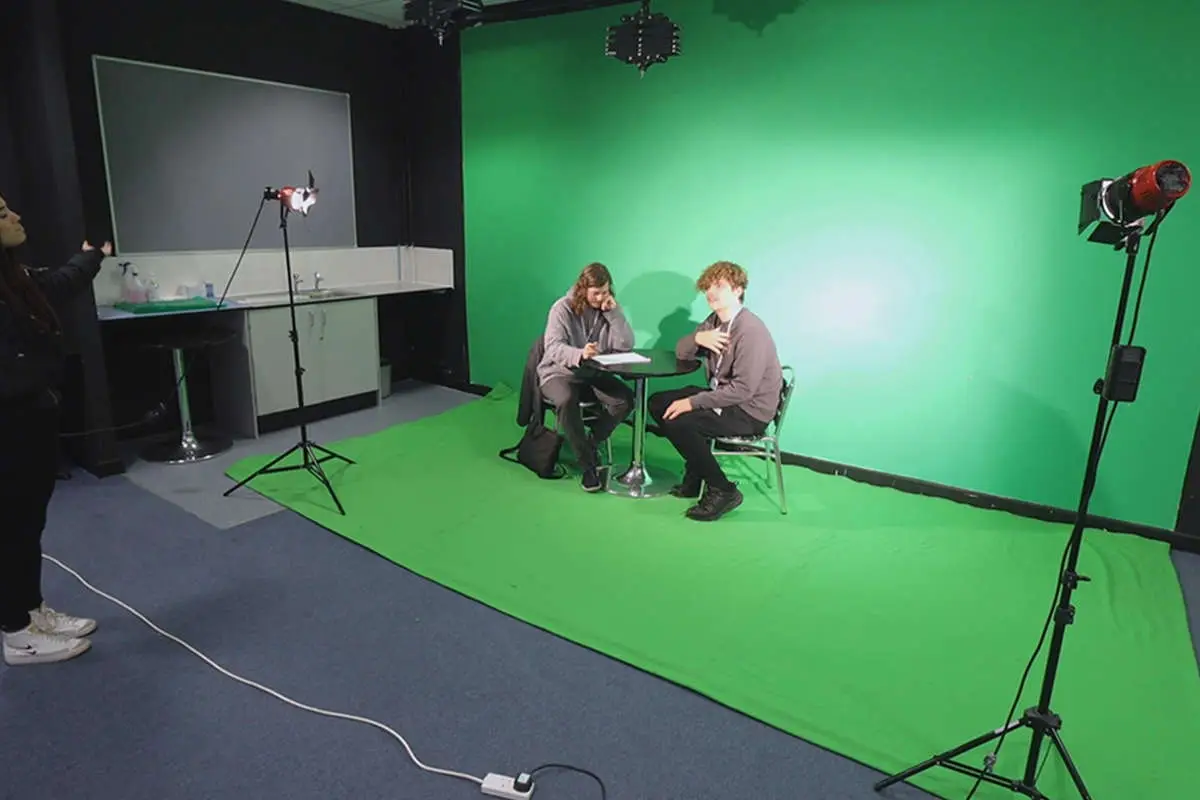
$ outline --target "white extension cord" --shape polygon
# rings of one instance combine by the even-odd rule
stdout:
[[[157,633],[183,647],[222,674],[240,683],[263,692],[299,709],[320,715],[365,724],[381,730],[399,741],[414,764],[420,769],[430,773],[472,782],[480,787],[484,795],[521,800],[531,797],[534,788],[529,775],[520,775],[517,779],[499,774],[489,774],[485,780],[465,773],[428,766],[419,760],[404,737],[389,727],[377,721],[354,715],[317,708],[293,700],[275,690],[237,675],[222,667],[187,642],[162,629],[138,611],[119,599],[93,586],[76,571],[50,555],[43,554],[43,558],[71,575],[90,591],[122,608],[140,620]],[[528,785],[527,789],[518,784]]]

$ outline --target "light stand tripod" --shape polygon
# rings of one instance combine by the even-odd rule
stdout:
[[[1073,623],[1075,611],[1070,598],[1080,583],[1091,579],[1076,572],[1091,498],[1107,431],[1110,404],[1135,401],[1145,348],[1120,344],[1142,231],[1139,223],[1122,227],[1122,237],[1115,247],[1126,251],[1126,267],[1113,332],[1105,377],[1096,381],[1093,390],[1099,398],[1080,500],[1060,577],[1055,610],[1053,614],[1054,626],[1038,704],[1025,711],[1022,717],[979,736],[875,784],[876,791],[909,779],[935,766],[940,766],[976,779],[975,788],[983,781],[1035,800],[1050,800],[1037,788],[1043,744],[1047,738],[1060,755],[1082,800],[1092,799],[1060,733],[1063,721],[1050,707],[1067,626]],[[1022,728],[1029,728],[1033,733],[1021,778],[1002,777],[994,772],[1000,747],[1007,735]],[[983,769],[958,762],[958,757],[997,739],[1000,743],[985,757]],[[1166,213],[1161,210],[1146,233],[1154,236]]]
[[[337,460],[353,465],[354,461],[313,442],[309,437],[302,376],[305,372],[301,364],[296,315],[296,308],[289,247],[287,219],[293,205],[291,201],[293,193],[313,191],[311,173],[308,190],[286,188],[281,190],[265,189],[264,200],[280,200],[280,224],[283,240],[291,326],[289,335],[292,346],[300,428],[300,440],[288,450],[243,479],[223,494],[227,497],[235,491],[261,475],[299,470],[306,470],[325,487],[340,513],[345,516],[345,510],[321,464],[326,461]],[[281,465],[282,461],[298,451],[302,454],[301,464]],[[307,207],[302,200],[295,204],[305,211]]]

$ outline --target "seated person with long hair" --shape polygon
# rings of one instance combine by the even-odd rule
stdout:
[[[686,461],[683,481],[670,492],[681,498],[701,498],[686,511],[688,518],[704,521],[715,520],[742,504],[743,496],[734,483],[727,478],[711,451],[711,439],[727,436],[760,436],[778,411],[782,388],[782,369],[773,337],[762,319],[743,306],[749,276],[741,266],[724,260],[707,267],[697,281],[697,290],[704,292],[712,313],[695,330],[678,340],[676,354],[679,359],[703,359],[709,387],[692,386],[656,393],[648,399],[649,411],[661,431]]]
[[[569,292],[554,303],[549,312],[544,337],[544,354],[537,368],[537,376],[542,395],[556,410],[566,439],[582,469],[582,488],[593,493],[603,488],[599,467],[598,446],[612,434],[633,408],[633,391],[617,377],[594,370],[580,369],[581,363],[599,354],[630,350],[634,342],[634,334],[613,294],[611,273],[603,264],[593,263],[585,267]],[[585,427],[580,402],[599,402],[589,436]]]

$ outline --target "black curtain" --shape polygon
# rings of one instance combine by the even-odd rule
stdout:
[[[21,215],[31,240],[19,255],[27,264],[44,266],[64,263],[88,238],[98,245],[110,237],[107,220],[85,221],[70,108],[62,64],[62,46],[57,4],[51,0],[6,0],[1,51],[5,59],[7,136],[0,136],[0,163],[3,167],[6,197]],[[69,437],[63,441],[71,456],[101,475],[121,471],[112,435],[105,432],[112,424],[106,399],[107,383],[93,295],[90,289],[71,303],[57,309],[63,323],[69,356],[64,398],[64,428],[69,431],[100,430],[96,435]]]

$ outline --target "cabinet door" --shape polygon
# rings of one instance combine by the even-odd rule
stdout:
[[[295,384],[293,351],[290,336],[291,320],[289,307],[253,310],[247,313],[253,359],[256,408],[258,416],[298,408],[298,401]],[[324,399],[320,395],[322,362],[320,349],[313,346],[319,317],[314,306],[301,306],[296,308],[296,320],[300,349],[301,365],[305,370],[303,381],[306,405],[320,402]]]
[[[314,339],[322,354],[322,390],[326,401],[368,392],[377,392],[379,385],[379,362],[378,325],[375,298],[324,303],[320,307]]]

